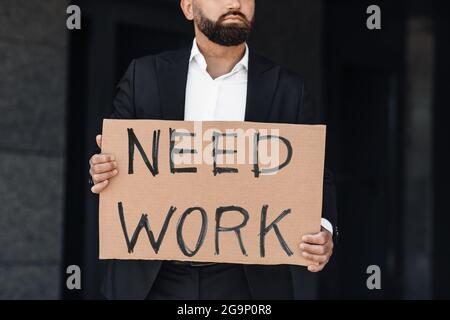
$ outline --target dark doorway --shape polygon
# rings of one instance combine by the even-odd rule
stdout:
[[[382,30],[371,31],[366,28],[366,9],[371,3],[364,1],[325,1],[325,57],[324,68],[326,109],[328,129],[327,157],[329,165],[335,174],[338,193],[339,226],[341,235],[333,267],[321,279],[322,296],[332,298],[383,298],[398,297],[401,267],[401,185],[402,177],[401,162],[403,71],[404,6],[402,2],[378,1],[378,5],[383,8]],[[379,265],[383,276],[383,290],[368,290],[366,286],[367,266]]]
[[[97,196],[90,193],[88,185],[88,160],[92,154],[98,151],[95,145],[95,136],[101,132],[101,120],[112,112],[112,103],[115,87],[133,58],[188,46],[193,38],[191,26],[183,17],[176,1],[86,1],[75,1],[82,9],[84,29],[71,33],[70,46],[70,67],[68,113],[67,169],[64,265],[79,264],[82,271],[82,291],[70,291],[66,289],[65,281],[62,281],[63,298],[76,299],[92,299],[101,298],[99,291],[102,262],[97,262],[98,252],[98,205]],[[66,277],[64,268],[62,278]]]

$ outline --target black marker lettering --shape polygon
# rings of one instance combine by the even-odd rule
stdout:
[[[221,207],[217,208],[216,213],[216,223],[215,246],[215,254],[218,255],[220,254],[219,245],[219,232],[227,232],[234,231],[236,234],[242,252],[246,257],[247,255],[242,239],[240,229],[246,226],[249,219],[249,215],[247,211],[241,207],[233,206],[229,206],[227,207]],[[240,225],[232,227],[222,227],[220,223],[222,216],[225,212],[229,212],[230,211],[236,211],[242,214],[244,218],[243,222]]]
[[[169,156],[170,162],[170,169],[172,174],[177,173],[195,173],[197,172],[197,168],[193,167],[185,168],[176,168],[173,159],[174,154],[184,154],[186,153],[195,154],[198,152],[194,149],[183,149],[175,148],[175,138],[178,137],[188,136],[189,137],[195,137],[195,133],[190,133],[176,132],[176,129],[170,129],[172,128],[169,129],[170,139]]]
[[[192,257],[198,252],[202,245],[205,239],[207,231],[207,213],[203,208],[199,207],[193,207],[195,208],[190,208],[185,211],[180,218],[178,222],[177,229],[177,241],[180,248],[182,252],[185,256]],[[184,223],[188,215],[195,211],[200,211],[202,218],[202,224],[199,236],[194,250],[190,250],[186,245],[184,241],[182,232]]]
[[[229,168],[217,167],[217,154],[223,155],[224,154],[236,154],[237,150],[218,149],[219,139],[221,137],[237,137],[237,133],[227,133],[223,134],[215,132],[214,132],[212,137],[213,145],[212,156],[213,154],[213,172],[215,177],[217,174],[228,173],[238,173],[238,169],[234,168]]]
[[[279,222],[286,216],[291,213],[291,209],[284,210],[270,225],[266,227],[267,219],[267,215],[268,205],[264,205],[262,209],[261,216],[260,235],[259,233],[260,239],[260,253],[261,257],[265,257],[265,237],[270,230],[273,229],[282,247],[288,256],[294,255],[290,249],[282,236],[277,224]]]
[[[160,135],[160,130],[153,132],[153,141],[152,154],[153,166],[150,162],[141,144],[137,138],[132,128],[128,128],[128,134],[129,156],[129,161],[128,174],[134,174],[134,150],[135,144],[138,149],[148,169],[149,169],[153,176],[155,176],[159,173],[158,166],[158,154]]]
[[[254,172],[254,176],[258,178],[262,174],[269,174],[277,172],[288,165],[292,158],[293,151],[292,146],[289,140],[283,137],[279,136],[270,135],[264,136],[260,136],[259,132],[255,135],[254,144],[254,169],[251,171]],[[272,168],[266,168],[260,169],[258,162],[259,157],[258,153],[259,147],[259,141],[264,140],[268,140],[271,139],[278,139],[283,142],[286,146],[287,150],[287,156],[285,161],[281,164],[276,167]]]
[[[175,207],[171,207],[166,217],[160,233],[156,241],[150,226],[147,214],[142,214],[141,218],[135,230],[130,241],[126,226],[123,205],[121,201],[118,204],[119,217],[129,253],[131,254],[133,251],[137,241],[140,233],[143,228],[145,229],[152,247],[157,255],[165,235],[168,228],[169,223],[176,209]]]

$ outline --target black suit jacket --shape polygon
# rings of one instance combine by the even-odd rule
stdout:
[[[113,104],[114,110],[109,118],[122,119],[147,119],[184,120],[185,94],[191,47],[180,50],[166,52],[133,60],[118,86]],[[320,123],[320,117],[305,89],[304,81],[299,75],[284,69],[250,50],[249,61],[247,99],[245,121],[283,123],[314,124]],[[145,299],[159,271],[161,261],[139,261],[108,260],[106,268],[102,286],[102,292],[108,299]],[[302,267],[283,265],[274,266],[256,265],[244,265],[244,267],[253,298],[258,299],[281,299],[292,298],[294,289],[292,275]],[[323,211],[322,215],[336,227],[337,220],[335,188],[329,171],[325,170],[324,178]]]

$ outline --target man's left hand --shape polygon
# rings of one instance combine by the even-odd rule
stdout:
[[[333,241],[332,234],[326,229],[322,228],[321,232],[314,234],[306,235],[302,237],[302,241],[300,245],[300,249],[303,257],[307,259],[310,263],[307,268],[311,272],[318,272],[322,271],[328,262],[332,255],[334,246]]]

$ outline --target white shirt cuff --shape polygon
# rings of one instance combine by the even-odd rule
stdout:
[[[327,230],[331,233],[332,236],[333,234],[333,227],[331,223],[326,219],[325,218],[321,218],[321,226]]]

